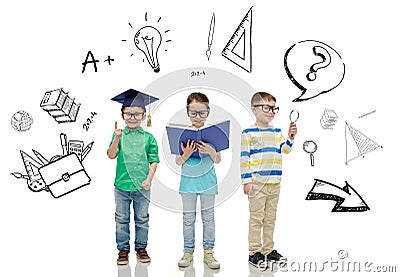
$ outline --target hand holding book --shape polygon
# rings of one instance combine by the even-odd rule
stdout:
[[[186,144],[186,148],[183,143],[182,141],[181,144],[181,148],[183,152],[182,155],[187,156],[187,158],[191,156],[196,150],[197,152],[198,146],[198,145],[194,140],[188,139]]]
[[[193,142],[192,147],[194,150],[189,157],[200,158],[200,154],[205,154],[201,152],[202,151],[210,155],[214,162],[218,163],[218,159],[217,154],[222,150],[229,148],[229,134],[230,124],[229,120],[228,120],[212,125],[203,127],[199,129],[193,129],[192,127],[178,124],[170,124],[166,127],[171,153],[178,155],[182,155],[182,159],[184,154],[183,150],[189,147],[191,142]],[[202,146],[202,150],[200,151],[200,146]]]
[[[209,144],[202,141],[201,141],[197,144],[198,146],[199,152],[202,154],[209,155],[215,163],[219,163],[221,159],[220,153],[216,151],[214,147],[213,147]]]

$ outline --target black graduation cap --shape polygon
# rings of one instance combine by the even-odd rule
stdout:
[[[126,107],[137,106],[142,107],[146,110],[145,106],[146,106],[160,99],[144,93],[133,89],[128,89],[128,90],[112,98],[111,100],[121,103],[122,103],[122,107],[121,110]],[[150,109],[149,107],[149,112],[147,116],[147,126],[151,127],[151,120]]]
[[[128,90],[112,98],[111,100],[118,102],[122,104],[122,109],[125,107],[133,106],[137,106],[145,108],[145,106],[150,104],[160,99],[144,93],[133,89],[128,89]]]

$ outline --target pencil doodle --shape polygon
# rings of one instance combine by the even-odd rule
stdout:
[[[160,70],[160,66],[158,58],[159,49],[163,41],[161,33],[157,28],[151,25],[147,25],[140,28],[135,34],[133,40],[134,45],[143,53],[149,65],[150,65],[154,72],[158,73]],[[146,11],[145,16],[145,21],[147,22],[148,17]],[[156,23],[160,23],[161,17],[160,16]],[[127,40],[123,38],[122,42],[127,42]],[[171,42],[171,40],[164,41],[167,43]],[[134,28],[130,22],[129,25],[132,28]],[[167,33],[171,30],[167,30],[163,33]],[[130,55],[133,56],[133,54]]]
[[[354,188],[349,185],[347,181],[345,181],[346,185],[342,188],[338,186],[328,182],[318,179],[314,179],[315,181],[313,186],[306,198],[306,200],[332,200],[337,202],[331,212],[361,212],[370,210],[370,209],[363,199],[357,192]]]
[[[320,120],[320,123],[323,129],[333,129],[333,127],[334,127],[338,117],[334,110],[330,109],[325,109],[323,114]]]
[[[44,96],[40,104],[40,107],[55,119],[59,123],[71,122],[75,122],[77,116],[79,111],[80,105],[76,103],[74,98],[70,98],[67,91],[66,93],[62,88],[56,89],[51,91],[47,91]]]
[[[211,53],[211,48],[213,40],[214,31],[215,25],[215,13],[213,13],[213,14],[210,25],[209,29],[208,40],[208,47],[206,51],[206,55],[208,60],[210,59]]]
[[[308,140],[303,143],[303,149],[306,153],[310,154],[311,167],[312,166],[314,166],[314,153],[315,153],[317,149],[317,145],[314,141],[310,140]]]
[[[376,112],[376,110],[374,110],[372,111],[367,113],[359,116],[359,118],[361,118],[372,114]]]
[[[364,155],[379,148],[383,148],[383,147],[350,125],[345,121],[345,129],[346,151],[346,160],[345,164],[348,165],[348,161],[349,162]],[[347,139],[348,136],[347,133],[350,132],[352,140]]]
[[[45,191],[50,192],[54,198],[58,198],[87,185],[90,183],[90,178],[87,174],[82,164],[83,161],[92,148],[94,142],[89,143],[84,149],[84,142],[77,140],[71,140],[67,142],[67,138],[65,134],[61,133],[60,138],[62,150],[62,155],[56,155],[49,159],[45,158],[40,152],[32,149],[32,151],[37,158],[37,160],[28,155],[25,151],[20,150],[21,157],[27,174],[16,172],[11,173],[15,178],[19,179],[21,178],[27,180],[28,188],[32,191],[36,192]]]
[[[293,44],[286,52],[284,58],[284,65],[286,73],[293,84],[301,90],[301,95],[292,101],[296,102],[308,100],[330,91],[339,86],[343,80],[345,73],[345,65],[342,61],[342,59],[338,52],[325,43],[313,40],[306,40]]]
[[[250,73],[252,70],[252,7],[251,7],[242,20],[238,26],[228,42],[222,51],[222,55],[226,58],[232,62],[245,70]]]
[[[32,124],[33,124],[33,119],[31,115],[25,111],[21,110],[13,114],[13,115],[11,118],[11,125],[13,128],[14,129],[18,131],[26,131],[30,129]]]

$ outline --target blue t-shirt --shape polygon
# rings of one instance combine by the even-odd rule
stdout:
[[[218,194],[217,184],[217,180],[214,166],[214,162],[208,154],[200,159],[194,158],[190,158],[182,165],[181,172],[181,179],[179,191],[181,193],[193,193],[214,194]]]

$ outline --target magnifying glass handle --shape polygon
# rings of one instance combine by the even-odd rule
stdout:
[[[311,152],[310,154],[311,166],[314,166],[314,156]]]

